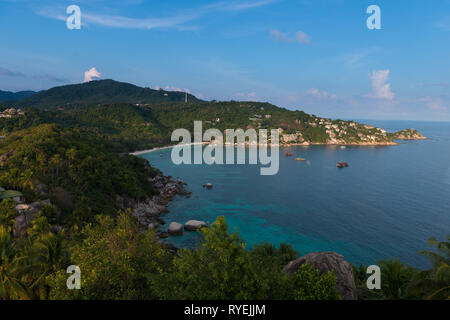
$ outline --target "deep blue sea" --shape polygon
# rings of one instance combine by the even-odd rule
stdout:
[[[260,165],[176,165],[171,162],[170,148],[141,155],[166,174],[181,178],[188,184],[187,189],[192,192],[191,198],[178,197],[168,205],[170,212],[162,218],[167,222],[176,221],[182,223],[194,219],[212,222],[219,216],[224,216],[232,231],[237,230],[249,247],[262,242],[291,244],[301,255],[315,251],[336,251],[352,263],[374,264],[381,259],[397,257],[404,262],[417,267],[428,267],[428,262],[416,252],[427,248],[427,239],[432,236],[442,239],[450,232],[450,123],[403,121],[378,121],[366,120],[361,122],[394,131],[409,128],[416,129],[431,140],[402,142],[399,146],[375,147],[354,147],[318,146],[281,148],[279,174],[272,176],[260,176]],[[194,246],[197,238],[196,233],[185,232],[182,236],[167,239],[178,246]],[[349,168],[337,170],[336,163],[341,160],[349,161]],[[214,185],[213,190],[207,190],[201,186],[209,182]],[[295,162],[297,156],[308,159],[304,162]],[[293,157],[284,157],[286,151],[294,153]]]

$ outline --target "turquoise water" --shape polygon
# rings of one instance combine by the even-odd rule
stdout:
[[[168,222],[175,221],[183,223],[192,218],[211,222],[222,214],[233,231],[237,230],[251,248],[256,243],[268,242],[276,244],[289,242],[301,255],[314,251],[336,251],[353,263],[374,264],[380,259],[397,257],[406,263],[419,267],[426,267],[428,262],[416,252],[427,248],[426,240],[432,236],[442,238],[450,233],[450,123],[413,122],[403,121],[364,121],[365,123],[385,128],[390,131],[413,127],[432,140],[403,142],[399,146],[379,147],[348,147],[344,149],[333,146],[293,147],[280,149],[280,169],[278,174],[273,176],[260,176],[260,165],[174,165],[170,158],[171,150],[167,149],[141,155],[166,174],[181,178],[188,183],[188,188],[192,193],[191,198],[177,198],[169,204],[170,213],[163,217]],[[180,237],[170,237],[169,241],[178,246],[194,247],[196,239],[196,233],[186,233]],[[336,163],[341,160],[349,161],[350,167],[340,170],[336,168]],[[215,186],[211,191],[201,187],[209,181]],[[297,155],[306,158],[307,162],[295,162]],[[294,153],[293,157],[284,157],[286,151]]]

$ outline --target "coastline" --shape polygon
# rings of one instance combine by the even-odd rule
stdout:
[[[166,149],[170,149],[175,147],[178,146],[184,146],[203,145],[210,143],[208,142],[204,142],[200,143],[196,142],[195,143],[191,143],[178,145],[172,145],[160,147],[152,148],[154,149],[141,150],[130,153],[128,154],[136,156],[149,153]]]
[[[179,209],[172,209],[178,206],[171,207],[169,212],[169,204],[175,196],[180,195],[180,201],[184,201],[191,196],[183,194],[182,188],[183,181],[169,178],[161,175],[157,180],[164,181],[160,187],[163,195],[162,199],[158,197],[149,200],[144,203],[141,202],[139,207],[135,208],[134,213],[141,223],[144,228],[150,228],[154,230],[158,238],[158,240],[171,250],[176,250],[184,247],[185,240],[173,240],[168,231],[168,224],[175,222],[182,224],[191,219],[206,220],[204,215],[198,217],[192,216],[179,215]],[[328,149],[335,150],[342,146],[346,146],[354,150],[361,150],[357,152],[368,150],[383,149],[388,146],[403,145],[402,141],[390,141],[392,142],[374,143],[340,144],[328,143],[297,143],[287,144],[283,143],[276,145],[284,149],[280,150],[280,157],[287,151],[289,147],[307,147],[305,148],[300,148],[299,153],[302,153],[301,149],[306,150],[313,145],[323,146],[323,148],[312,148],[310,149],[324,150]],[[178,145],[170,145],[146,150],[137,151],[133,154],[139,155],[152,152],[176,147]],[[212,142],[205,142],[199,143],[181,144],[185,146],[200,145],[198,144],[207,145]],[[253,148],[260,145],[245,145],[246,148]],[[200,192],[192,198],[202,197]],[[163,162],[171,160],[164,157]],[[411,140],[427,140],[425,139],[408,139]],[[243,148],[244,144],[236,146]],[[179,190],[172,193],[175,188]],[[173,210],[176,215],[171,215]],[[220,144],[225,147],[228,144]],[[210,181],[216,185],[216,181]],[[336,249],[335,252],[342,252]],[[233,146],[231,143],[227,146]],[[183,236],[177,239],[185,238]]]
[[[364,147],[371,146],[397,146],[401,143],[394,142],[370,143],[349,143],[341,144],[343,143],[338,144],[330,143],[319,143],[315,142],[311,143],[303,143],[281,144],[276,145],[282,147],[287,147],[300,146],[307,147],[315,145],[330,146],[360,146]],[[203,145],[214,144],[214,142],[204,142],[200,143],[196,142],[195,143],[183,144],[179,144],[160,147],[156,147],[152,149],[140,150],[128,154],[132,155],[137,156],[166,149],[170,149],[179,146],[186,146]],[[261,144],[253,145],[245,144],[245,147],[268,146],[271,144]],[[225,143],[220,145],[227,146],[232,146],[232,144]],[[235,147],[239,146],[238,144],[234,144]],[[417,140],[415,139],[407,139],[410,140]]]

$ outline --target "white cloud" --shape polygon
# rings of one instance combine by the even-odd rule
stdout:
[[[444,103],[443,99],[439,97],[437,98],[433,98],[429,96],[426,97],[419,100],[426,103],[426,105],[430,110],[435,111],[443,111],[447,110],[447,108],[444,104]]]
[[[320,90],[316,88],[313,88],[309,90],[305,93],[316,98],[321,99],[335,99],[338,97],[334,94],[331,94],[326,91],[320,91]]]
[[[304,44],[309,44],[310,42],[309,36],[304,32],[300,30],[297,32],[295,37],[298,42]]]
[[[215,12],[226,11],[241,11],[264,6],[274,3],[279,0],[262,0],[258,1],[238,1],[218,2],[198,8],[186,9],[181,13],[166,17],[142,18],[136,18],[114,15],[106,15],[97,13],[89,12],[82,10],[82,25],[87,25],[91,24],[115,28],[134,29],[141,29],[174,28],[184,30],[188,30],[197,29],[197,27],[190,26],[186,26],[185,23],[195,20],[201,17]],[[58,9],[46,7],[35,12],[42,16],[63,21],[67,20],[67,16],[62,15]]]
[[[369,97],[377,99],[393,100],[395,95],[391,90],[391,85],[387,82],[389,79],[390,70],[389,69],[385,70],[374,70],[373,72],[369,73],[369,77],[371,81],[372,92]]]
[[[281,32],[281,31],[274,29],[273,31],[272,29],[270,33],[275,40],[285,42],[290,42],[292,41],[288,34],[284,33]]]
[[[227,4],[221,4],[226,8],[227,8],[231,10],[238,11],[265,6],[273,3],[279,0],[264,0],[256,1],[252,0],[254,1],[237,1],[231,2]]]
[[[292,37],[289,33],[284,33],[276,29],[274,29],[270,31],[271,36],[277,41],[284,42],[297,42],[301,44],[310,44],[310,40],[309,35],[304,32],[300,30],[295,33],[295,36]]]
[[[250,100],[254,100],[258,99],[257,96],[256,92],[242,93],[242,92],[234,95],[234,97],[239,98],[237,99]]]
[[[336,94],[332,93],[330,93],[327,91],[320,91],[322,90],[316,88],[312,88],[301,94],[301,95],[303,98],[304,99],[313,98],[317,100],[336,100],[337,98]]]
[[[90,24],[100,25],[108,27],[120,28],[139,29],[150,29],[161,28],[176,27],[195,18],[195,15],[183,15],[166,18],[160,18],[142,19],[130,18],[121,16],[117,16],[94,14],[83,14],[83,18]]]
[[[84,75],[84,79],[83,83],[88,82],[93,80],[93,78],[99,78],[101,77],[101,73],[97,71],[98,70],[94,67],[89,70],[85,71]]]

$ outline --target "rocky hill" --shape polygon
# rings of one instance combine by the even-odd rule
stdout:
[[[425,137],[416,130],[414,129],[407,129],[400,131],[393,134],[393,139],[400,140],[426,140],[427,138]]]

